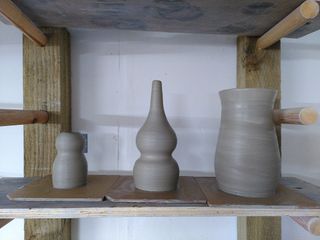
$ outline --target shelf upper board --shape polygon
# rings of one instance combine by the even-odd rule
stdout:
[[[36,0],[13,0],[21,10],[35,22],[39,26],[86,28],[107,28],[133,30],[197,33],[224,34],[246,35],[251,36],[258,36],[264,33],[285,17],[305,0],[267,0],[263,1],[249,0],[205,0],[201,1],[195,0],[153,0],[111,1],[101,0],[97,1],[87,0],[54,0],[50,1]],[[317,30],[320,29],[320,17],[317,17],[313,22],[301,28],[294,33],[289,37],[300,37]]]
[[[301,201],[301,198],[296,201],[292,195],[287,196],[282,194],[283,198],[281,201],[269,202],[266,204],[260,201],[247,203],[231,203],[233,197],[227,201],[222,203],[211,203],[209,207],[206,203],[188,204],[168,204],[146,203],[117,203],[109,201],[99,202],[37,202],[11,201],[5,196],[9,193],[26,184],[31,182],[30,178],[4,178],[0,180],[0,218],[78,218],[91,217],[114,216],[320,216],[320,188],[295,178],[286,178],[282,179],[282,184],[297,193],[302,194],[305,200]],[[307,203],[312,200],[312,204]],[[200,180],[204,178],[195,179]]]

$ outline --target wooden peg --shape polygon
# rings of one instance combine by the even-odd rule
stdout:
[[[17,125],[25,124],[42,123],[47,123],[49,118],[48,116],[48,112],[44,111],[40,111],[22,110],[18,110],[0,109],[0,126]]]
[[[38,28],[36,26],[28,17],[23,14],[23,13],[12,1],[8,0],[0,0],[0,14],[2,15],[10,22],[22,31],[27,37],[41,46],[45,46],[47,42],[47,38],[43,32]]]
[[[306,230],[312,234],[318,236],[320,236],[320,218],[318,217],[291,217],[291,219],[292,219]]]
[[[257,40],[256,47],[258,49],[263,49],[267,48],[272,45],[283,37],[288,35],[304,25],[305,24],[316,17],[319,13],[319,3],[315,0],[306,0],[296,9],[276,25]]]
[[[293,124],[308,125],[313,124],[317,121],[318,113],[313,108],[307,107],[304,108],[292,108],[286,109],[274,110],[273,119],[276,125],[277,124]]]

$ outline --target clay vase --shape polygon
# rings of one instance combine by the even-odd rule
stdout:
[[[269,89],[228,89],[220,92],[222,107],[221,122],[215,158],[215,170],[218,186],[222,191],[239,196],[260,198],[274,195],[279,181],[281,172],[279,148],[273,121],[273,109],[276,95],[276,91]]]
[[[139,131],[136,138],[136,143],[141,155],[139,159],[135,163],[133,171],[134,182],[136,187],[141,190],[148,191],[159,192],[176,190],[179,176],[179,168],[177,163],[171,155],[177,144],[177,140],[176,135],[169,123],[164,112],[162,90],[162,86],[161,81],[155,80],[152,83],[151,102],[148,116],[142,127]]]
[[[87,167],[87,161],[82,151],[84,145],[84,141],[82,137],[79,133],[68,133],[64,132],[60,133],[56,139],[56,144],[57,154],[53,164],[52,175],[52,179],[53,187],[59,189],[68,189],[75,188],[81,186],[86,185],[87,181],[87,176],[88,172]]]

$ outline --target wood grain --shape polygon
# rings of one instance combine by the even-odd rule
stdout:
[[[103,201],[107,195],[110,190],[112,186],[118,178],[118,176],[91,175],[88,175],[87,181],[87,185],[71,189],[54,189],[52,183],[52,177],[53,176],[49,175],[43,178],[37,179],[14,192],[8,194],[8,198],[11,200],[22,201],[88,201]]]
[[[71,97],[70,76],[70,41],[68,32],[64,29],[50,28],[43,28],[42,31],[46,33],[49,37],[46,47],[39,47],[34,44],[26,37],[23,38],[24,91],[24,110],[45,110],[49,112],[49,122],[44,125],[29,125],[24,127],[24,172],[25,176],[44,176],[50,174],[53,161],[56,153],[55,146],[55,139],[58,134],[63,131],[69,131],[71,128],[71,110],[70,101]],[[63,240],[70,239],[70,220],[43,220],[39,221],[25,221],[25,239],[29,240],[46,239],[59,239]]]
[[[112,190],[107,194],[107,199],[114,202],[151,203],[178,203],[182,204],[185,203],[189,204],[196,203],[206,203],[206,198],[202,192],[196,180],[192,177],[180,177],[179,180],[178,187],[176,191],[161,192],[149,192],[136,189],[134,184],[133,177],[129,176],[125,177],[121,176],[116,183],[112,186]]]
[[[49,117],[47,112],[46,111],[42,111],[22,110],[21,110],[0,109],[0,126],[17,125],[26,124],[43,123],[47,123]]]
[[[308,125],[316,123],[318,117],[318,113],[315,109],[308,107],[304,107],[306,108],[298,108],[282,109],[274,110],[273,119],[276,125],[277,124],[293,124]]]
[[[225,193],[219,190],[218,187],[217,182],[215,178],[197,178],[199,185],[206,197],[208,205],[212,207],[223,206],[223,205],[230,206],[252,207],[256,205],[271,206],[275,208],[280,208],[286,206],[294,206],[298,208],[302,208],[317,207],[318,204],[316,202],[309,199],[295,190],[290,189],[283,185],[279,185],[279,186],[275,195],[271,197],[265,198],[250,198],[237,196]]]
[[[0,14],[22,31],[25,35],[26,36],[33,41],[41,46],[44,46],[47,42],[47,38],[42,32],[39,28],[37,28],[35,24],[25,15],[23,13],[11,0],[0,0]]]
[[[313,19],[318,16],[319,12],[319,6],[316,0],[306,0],[296,9],[277,24],[264,34],[257,40],[256,47],[258,49],[263,49],[267,48],[284,37],[285,37]]]
[[[238,240],[272,240],[281,239],[281,230],[276,226],[281,226],[281,218],[279,217],[238,217],[237,227],[238,229]]]
[[[39,26],[68,27],[97,28],[103,28],[171,32],[181,32],[225,34],[231,34],[245,36],[260,36],[270,29],[300,5],[305,0],[292,0],[288,1],[270,0],[266,1],[246,0],[205,0],[201,1],[195,0],[185,0],[175,1],[161,0],[155,1],[143,0],[121,1],[63,0],[48,1],[38,0],[12,0]],[[300,28],[294,33],[289,37],[300,37],[317,30],[320,28],[320,17],[311,22],[311,23]]]
[[[50,218],[76,218],[122,216],[189,216],[320,216],[320,188],[311,184],[302,181],[296,178],[283,178],[282,183],[286,188],[300,193],[308,199],[317,203],[317,206],[309,206],[305,207],[293,205],[263,205],[255,204],[249,205],[245,204],[241,205],[229,205],[223,204],[209,207],[206,203],[194,203],[190,204],[184,203],[144,203],[130,202],[117,203],[109,201],[97,202],[54,201],[12,201],[7,198],[7,194],[31,182],[31,178],[4,178],[0,180],[0,218],[4,219],[9,218],[33,218],[37,219]],[[295,202],[288,197],[287,202]]]
[[[267,49],[257,50],[256,45],[257,38],[249,37],[238,37],[237,44],[237,88],[269,88],[278,90],[278,94],[276,99],[275,108],[279,109],[281,105],[280,103],[281,95],[281,69],[280,71],[281,62],[280,41]],[[273,218],[255,217],[244,217],[242,218],[238,218],[238,240],[281,240],[281,218],[277,217]],[[279,125],[277,131],[278,141],[281,153],[281,130]]]

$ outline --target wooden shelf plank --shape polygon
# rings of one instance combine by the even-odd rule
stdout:
[[[248,206],[250,207],[254,205],[269,206],[276,206],[280,207],[285,206],[294,206],[298,208],[319,207],[318,203],[307,198],[302,194],[301,194],[293,188],[289,188],[282,184],[280,184],[275,195],[271,197],[265,198],[253,198],[241,197],[233,195],[228,194],[223,192],[218,189],[217,182],[215,178],[198,178],[199,184],[208,199],[208,205],[211,206],[227,205],[242,206]],[[308,188],[308,186],[305,187]]]
[[[182,204],[132,203],[115,203],[110,201],[98,202],[49,202],[11,201],[5,196],[10,192],[12,192],[24,185],[31,182],[32,178],[2,178],[0,181],[0,219],[23,218],[79,218],[94,217],[117,216],[320,216],[320,188],[295,178],[284,178],[282,184],[287,187],[304,195],[317,203],[316,205],[304,206],[300,206],[287,204],[279,205],[270,205],[254,204],[248,205],[234,204],[217,204],[209,206],[203,203],[191,204]],[[292,202],[292,199],[288,199],[288,202]]]
[[[190,203],[190,204],[197,203],[206,203],[207,201],[205,196],[199,187],[198,183],[194,177],[180,177],[178,186],[177,191],[161,192],[148,192],[139,190],[135,188],[134,181],[132,176],[120,176],[107,195],[107,199],[113,202],[151,203],[179,203],[183,204]]]
[[[270,0],[266,1],[244,0],[240,1],[236,0],[218,0],[214,1],[208,0],[201,1],[195,0],[173,1],[167,1],[161,0],[157,1],[139,0],[115,2],[82,0],[57,0],[53,1],[31,0],[26,1],[22,0],[13,0],[13,2],[39,26],[67,27],[98,28],[104,28],[172,32],[180,32],[220,34],[231,34],[251,36],[258,36],[263,34],[275,25],[289,14],[301,4],[304,0]],[[299,29],[290,36],[292,37],[300,37],[320,29],[320,18],[317,18],[309,24]]]
[[[53,188],[52,181],[52,177],[53,176],[49,175],[43,178],[36,179],[31,183],[21,188],[14,192],[8,194],[7,196],[10,200],[21,201],[103,201],[106,195],[110,190],[110,189],[119,176],[93,175],[89,175],[87,179],[87,185],[72,189],[57,189]]]

